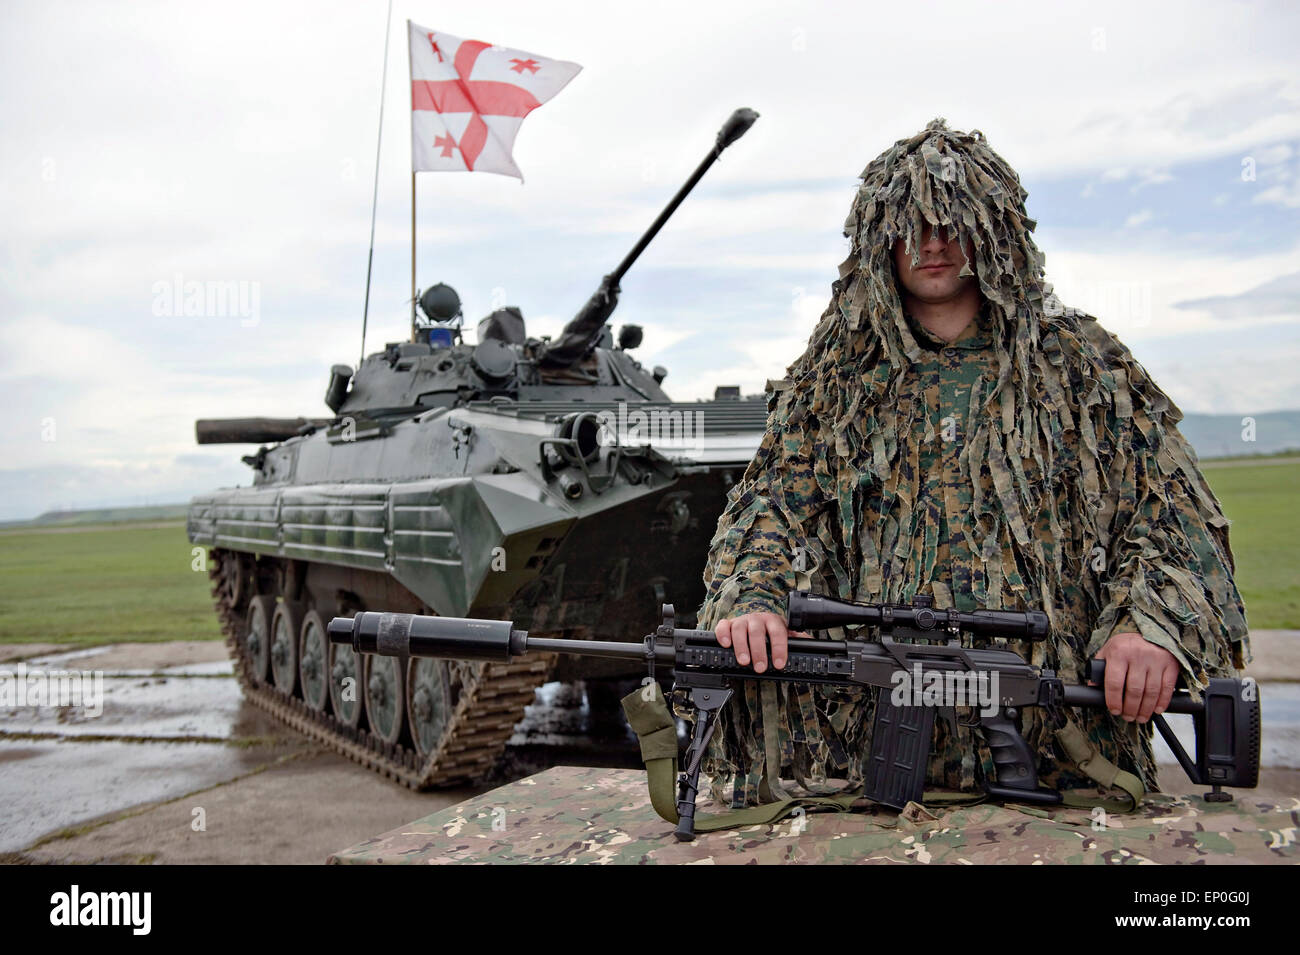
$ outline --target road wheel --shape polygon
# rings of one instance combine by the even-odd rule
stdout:
[[[358,726],[363,712],[361,678],[358,671],[358,656],[349,644],[329,644],[329,693],[333,712],[338,720],[346,726],[354,728]]]
[[[446,661],[429,658],[410,658],[407,669],[407,712],[413,744],[422,760],[437,752],[441,745],[459,696],[459,682],[454,665]]]
[[[298,654],[298,668],[302,697],[311,709],[324,712],[330,699],[328,665],[329,656],[325,622],[316,611],[312,610],[305,615],[301,627]]]
[[[251,555],[236,553],[227,561],[224,569],[229,572],[229,583],[231,600],[234,606],[240,607],[256,594],[255,578],[252,565],[253,561]]]
[[[260,596],[252,599],[247,613],[245,630],[242,640],[242,649],[246,670],[255,684],[266,683],[270,657],[271,631],[271,621],[274,611],[274,598],[267,596]]]
[[[273,681],[276,688],[286,695],[293,695],[297,679],[298,670],[297,653],[298,637],[300,630],[300,615],[291,603],[279,602],[273,616],[271,628],[271,665]]]
[[[365,705],[371,732],[382,741],[390,744],[398,742],[402,734],[405,714],[404,685],[401,662],[398,658],[378,655],[365,655]]]

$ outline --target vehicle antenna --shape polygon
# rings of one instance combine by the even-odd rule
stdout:
[[[363,323],[361,343],[361,351],[358,367],[365,361],[365,343],[372,272],[377,201],[377,195],[380,167],[379,163],[382,140],[382,129],[389,44],[391,29],[391,18],[392,0],[389,0],[386,20],[384,57],[381,78],[381,89],[374,183],[372,199],[372,212],[363,316]]]

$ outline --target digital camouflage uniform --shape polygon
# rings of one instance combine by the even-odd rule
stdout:
[[[1068,682],[1085,682],[1085,665],[1113,633],[1131,631],[1172,652],[1193,692],[1211,676],[1231,675],[1250,658],[1244,609],[1234,582],[1226,519],[1175,424],[1183,417],[1122,344],[1088,315],[1061,306],[1046,281],[1019,179],[977,132],[959,133],[937,119],[918,135],[900,141],[866,167],[845,231],[853,245],[806,351],[768,391],[768,426],[756,456],[730,494],[708,554],[700,628],[751,611],[784,612],[784,597],[804,580],[813,590],[863,602],[909,602],[916,593],[933,594],[936,607],[1044,610],[1052,622],[1051,640],[1006,644],[1036,665],[1054,669]],[[733,806],[860,785],[862,759],[870,744],[872,699],[859,690],[745,682],[724,711],[706,765],[716,798]],[[952,343],[941,342],[904,314],[894,274],[892,246],[902,238],[915,266],[925,224],[947,227],[974,254],[960,274],[976,276],[984,301],[978,318]],[[937,722],[927,785],[970,790],[992,776],[992,760],[979,730]],[[1108,758],[1155,788],[1150,724],[1137,725],[1095,710],[1070,716]],[[1040,780],[1061,789],[1092,784],[1055,750],[1051,728],[1039,707],[1022,711],[1022,732],[1039,757]],[[783,785],[767,777],[768,743],[780,760]]]

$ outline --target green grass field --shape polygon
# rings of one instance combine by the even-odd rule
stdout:
[[[1253,629],[1300,628],[1300,458],[1287,458],[1276,463],[1206,462],[1202,470],[1231,523],[1230,538],[1236,566],[1235,578],[1246,605],[1248,622]]]
[[[193,554],[182,524],[154,525],[119,524],[49,530],[0,532],[0,642],[52,642],[88,645],[124,640],[219,639],[206,573],[192,570]],[[1239,582],[1252,628],[1300,628],[1300,457],[1277,463],[1246,461],[1206,462],[1204,472],[1232,523],[1231,536]]]
[[[141,525],[122,524],[50,530],[0,532],[0,643],[49,642],[90,645],[126,640],[147,641],[218,639],[220,635],[210,595],[208,573],[191,570],[193,555],[183,524]]]

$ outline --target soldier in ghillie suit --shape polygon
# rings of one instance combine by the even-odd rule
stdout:
[[[760,449],[730,496],[709,551],[699,622],[756,669],[785,665],[784,598],[796,586],[863,602],[905,602],[930,593],[937,608],[1041,610],[1051,617],[1052,639],[1009,647],[1069,682],[1083,683],[1090,658],[1107,659],[1107,708],[1069,718],[1103,756],[1155,788],[1150,716],[1164,710],[1178,676],[1192,689],[1245,665],[1249,651],[1244,609],[1234,581],[1226,520],[1176,425],[1182,415],[1119,341],[1090,316],[1062,306],[1048,286],[1018,176],[977,131],[958,133],[937,120],[869,163],[844,230],[853,244],[806,350],[769,392],[769,422]],[[717,800],[736,806],[859,785],[873,721],[869,694],[807,685],[745,683],[722,714],[706,766]],[[971,791],[994,773],[980,730],[937,721],[927,786]],[[1040,707],[1022,711],[1022,733],[1037,756],[1040,781],[1063,790],[1094,785],[1065,754]]]

